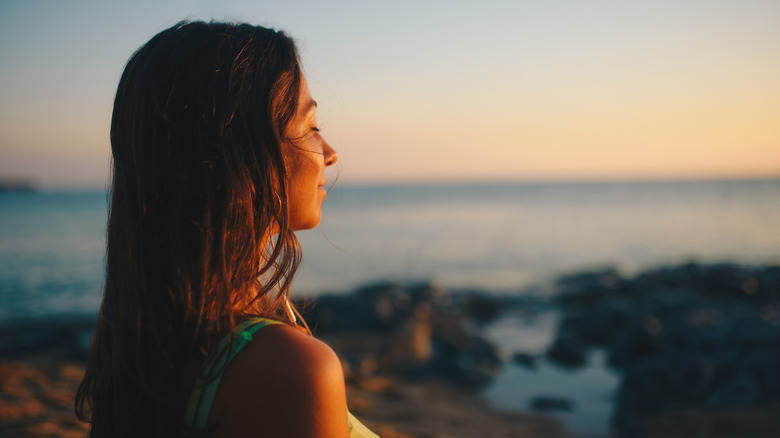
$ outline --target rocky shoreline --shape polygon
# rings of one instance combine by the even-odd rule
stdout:
[[[652,425],[683,417],[686,411],[699,418],[709,414],[714,422],[724,425],[718,433],[731,430],[732,435],[719,435],[712,431],[707,436],[776,436],[777,432],[770,419],[780,413],[780,317],[780,266],[747,267],[729,264],[707,265],[688,264],[654,269],[627,280],[611,270],[568,276],[560,279],[557,303],[562,307],[564,316],[548,357],[575,368],[581,364],[588,349],[601,348],[607,351],[610,366],[619,371],[623,378],[615,402],[614,427],[619,436],[631,437],[648,435]],[[745,412],[745,420],[740,422],[740,412]],[[712,428],[703,422],[702,430]],[[768,426],[758,431],[760,423]]]
[[[584,366],[593,348],[607,352],[608,366],[620,373],[620,383],[614,400],[612,429],[616,436],[743,436],[739,431],[751,430],[751,436],[777,436],[773,421],[780,410],[780,266],[701,265],[693,263],[652,269],[628,279],[612,269],[561,276],[557,281],[551,302],[562,316],[554,340],[545,354],[547,360],[572,371]],[[495,346],[486,340],[480,329],[498,316],[536,305],[524,297],[502,297],[481,293],[450,294],[428,284],[408,285],[386,283],[363,287],[351,296],[321,296],[309,314],[310,324],[316,324],[320,334],[354,334],[345,345],[336,345],[344,357],[349,377],[360,379],[389,375],[406,382],[443,382],[466,391],[477,391],[492,380],[503,365]],[[574,409],[566,398],[535,398],[528,409],[541,412]],[[533,368],[539,356],[519,350],[511,355],[516,363]],[[675,435],[668,425],[687,431],[684,435]]]
[[[494,408],[478,397],[474,385],[486,382],[489,377],[464,366],[450,367],[452,374],[434,378],[435,368],[419,368],[416,359],[406,363],[408,355],[404,352],[379,360],[388,345],[402,345],[397,342],[406,338],[402,335],[392,335],[388,332],[326,330],[323,318],[318,335],[334,347],[343,359],[350,410],[384,438],[449,438],[486,437],[573,438],[560,422],[544,416],[507,412]],[[94,322],[84,318],[65,318],[56,320],[18,322],[0,326],[0,437],[84,437],[88,426],[77,421],[73,412],[73,397],[83,374],[89,339]],[[492,349],[475,336],[469,345],[481,347],[490,359]],[[459,319],[453,316],[450,336],[462,335]],[[327,299],[309,309],[324,310],[328,308]],[[491,368],[501,365],[492,357],[487,363]],[[359,304],[360,299],[344,298]],[[459,340],[454,338],[450,341],[459,344]]]
[[[614,402],[614,434],[621,437],[776,436],[775,419],[780,411],[780,266],[684,265],[657,268],[628,279],[612,269],[561,276],[555,284],[556,293],[548,300],[562,315],[553,343],[545,354],[547,360],[573,370],[582,366],[592,349],[606,350],[610,366],[621,374],[621,382]],[[506,361],[482,331],[493,320],[529,305],[527,297],[508,297],[476,292],[450,293],[429,284],[379,283],[362,287],[350,294],[321,296],[315,301],[301,303],[307,323],[341,356],[347,381],[350,409],[384,437],[569,437],[563,425],[547,416],[499,411],[480,398],[479,391],[493,380]],[[0,436],[83,436],[86,429],[72,415],[72,396],[80,378],[93,321],[75,318],[41,322],[21,322],[0,327]],[[539,356],[518,350],[511,355],[516,363],[533,367]],[[539,412],[567,408],[565,399],[539,400]]]

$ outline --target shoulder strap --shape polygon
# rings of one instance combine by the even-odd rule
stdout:
[[[186,409],[184,425],[197,431],[205,430],[212,406],[225,369],[229,363],[252,339],[252,335],[263,327],[274,324],[284,324],[280,321],[264,318],[257,318],[246,321],[238,326],[233,334],[226,336],[220,343],[216,351],[208,360],[197,378]],[[350,432],[350,438],[379,438],[356,418],[348,411],[348,420]]]
[[[264,318],[255,318],[240,324],[233,333],[222,339],[215,352],[210,356],[196,380],[186,409],[184,421],[185,426],[199,430],[205,429],[215,397],[225,370],[230,361],[239,353],[252,338],[253,334],[263,327],[274,324],[284,324],[280,321]]]

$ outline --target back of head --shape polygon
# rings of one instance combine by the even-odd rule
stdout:
[[[182,22],[158,34],[130,58],[118,87],[111,124],[113,180],[108,227],[105,292],[86,374],[76,399],[79,416],[92,418],[92,436],[174,436],[181,433],[181,417],[198,363],[243,314],[277,314],[286,295],[288,281],[300,260],[297,241],[287,226],[285,170],[281,149],[285,128],[295,114],[301,75],[295,44],[281,32],[243,24]]]

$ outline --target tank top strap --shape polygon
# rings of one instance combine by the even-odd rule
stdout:
[[[256,318],[246,321],[239,325],[233,333],[223,338],[214,354],[210,356],[196,380],[185,414],[184,425],[196,431],[205,431],[215,397],[225,370],[230,361],[252,340],[252,335],[260,329],[269,325],[285,323],[267,318]],[[349,412],[348,413],[348,421],[350,433],[350,438],[380,438]]]
[[[230,361],[251,341],[254,333],[266,326],[276,324],[284,324],[280,321],[267,318],[253,318],[242,323],[236,327],[235,331],[222,339],[215,352],[209,357],[196,380],[185,413],[184,424],[188,427],[197,430],[204,430],[206,426],[215,397],[225,370]]]

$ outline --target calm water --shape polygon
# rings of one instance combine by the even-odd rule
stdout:
[[[755,263],[780,262],[780,180],[764,181],[724,182],[567,184],[336,189],[327,197],[322,228],[300,234],[305,256],[304,267],[297,281],[298,290],[315,294],[325,290],[345,290],[358,283],[380,278],[429,279],[448,287],[473,287],[505,293],[519,293],[523,288],[563,272],[615,265],[626,273],[661,264],[693,260]]]
[[[63,314],[76,314],[95,313],[99,302],[103,271],[104,235],[106,216],[106,195],[101,192],[87,193],[57,194],[0,194],[0,322],[11,319],[36,317]]]
[[[358,188],[341,186],[331,190],[325,205],[321,228],[299,234],[304,251],[304,264],[294,284],[296,293],[309,295],[347,291],[361,283],[380,279],[431,280],[449,288],[476,288],[503,294],[521,294],[541,290],[529,286],[543,284],[560,273],[614,265],[627,274],[655,265],[691,261],[780,264],[780,180],[762,181],[497,185]],[[106,198],[103,192],[81,193],[0,194],[0,321],[66,314],[94,314],[99,303],[103,267]],[[574,402],[575,411],[560,415],[574,432],[601,434],[608,433],[610,397],[618,378],[603,366],[603,358],[596,354],[589,365],[573,374],[542,362],[537,372],[509,364],[486,394],[496,405],[524,410],[534,395],[564,396]],[[554,311],[541,312],[533,318],[509,316],[490,327],[487,333],[507,355],[517,351],[542,353],[551,339],[558,319]]]

